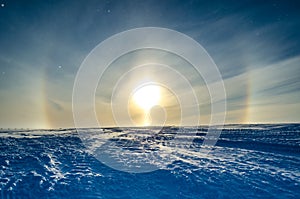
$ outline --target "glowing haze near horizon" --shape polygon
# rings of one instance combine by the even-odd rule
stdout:
[[[28,1],[0,0],[0,127],[21,128],[46,128],[73,127],[72,108],[72,91],[74,79],[81,63],[91,50],[102,41],[114,34],[133,28],[150,26],[168,28],[184,33],[199,42],[207,51],[218,66],[224,81],[227,97],[227,112],[226,123],[255,123],[300,122],[300,24],[299,3],[295,1],[216,1],[212,3],[208,1],[97,1]],[[200,111],[203,118],[200,122],[204,124],[209,120],[209,98],[201,80],[196,78],[193,84],[200,97]],[[106,117],[106,125],[113,125],[109,111],[103,108],[97,110],[98,117]],[[122,64],[130,64],[131,58],[140,59],[148,58],[141,51],[136,54],[125,57]],[[96,97],[96,104],[107,103],[107,98]],[[170,117],[168,123],[177,123],[179,119]],[[176,83],[176,79],[171,78],[167,81]],[[177,113],[179,109],[175,108],[171,114]],[[183,71],[188,64],[181,64]],[[169,54],[167,59],[175,60]],[[111,70],[112,74],[120,72]]]

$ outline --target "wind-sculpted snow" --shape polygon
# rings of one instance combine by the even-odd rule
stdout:
[[[208,155],[204,155],[199,151],[207,131],[206,127],[163,128],[159,133],[153,133],[152,129],[134,128],[85,129],[85,136],[79,135],[75,129],[43,130],[0,130],[0,198],[300,198],[300,124],[285,124],[283,125],[229,125],[225,126],[219,139]],[[130,164],[134,160],[128,157],[145,158],[145,162],[152,160],[151,165],[157,166],[157,170],[146,173],[128,173],[111,168],[97,159],[100,145],[103,155],[109,156],[123,164]],[[156,154],[162,158],[152,159],[146,155]]]

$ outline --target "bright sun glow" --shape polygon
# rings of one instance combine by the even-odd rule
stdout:
[[[133,99],[136,104],[140,107],[146,111],[144,112],[149,112],[152,107],[156,105],[158,105],[160,98],[160,87],[156,85],[145,85],[145,86],[138,88],[133,95]]]

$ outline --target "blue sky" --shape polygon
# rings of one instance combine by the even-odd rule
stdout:
[[[116,33],[138,27],[161,27],[173,29],[191,37],[200,43],[207,51],[218,66],[224,81],[227,95],[227,123],[300,122],[300,80],[300,16],[299,11],[300,5],[298,1],[159,1],[139,1],[135,0],[123,1],[70,1],[30,1],[0,0],[0,127],[21,127],[38,128],[69,127],[73,126],[72,111],[72,88],[77,71],[84,59],[92,49],[102,41]]]

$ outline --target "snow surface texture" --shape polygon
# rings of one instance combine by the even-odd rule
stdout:
[[[300,194],[300,124],[285,124],[283,125],[226,125],[216,145],[207,156],[203,156],[198,152],[206,132],[206,127],[197,128],[197,134],[188,132],[195,132],[195,128],[189,127],[177,129],[184,133],[181,138],[182,142],[175,145],[169,144],[172,139],[174,129],[167,128],[155,135],[151,134],[151,129],[118,128],[104,129],[87,129],[87,138],[96,142],[83,142],[75,129],[43,130],[0,130],[0,198],[299,198]],[[107,134],[109,141],[123,150],[121,154],[113,154],[121,151],[110,149],[111,145],[105,145],[108,151],[106,155],[117,157],[121,163],[129,164],[126,159],[126,153],[143,153],[163,149],[172,152],[172,158],[170,163],[161,165],[161,161],[151,162],[157,165],[158,170],[146,173],[128,173],[113,169],[99,161],[93,154],[98,150],[96,144],[98,133]],[[131,139],[130,132],[138,132],[142,134],[144,139]],[[192,144],[185,145],[186,141],[193,140]],[[85,143],[91,143],[90,147]],[[148,134],[152,136],[144,136]]]

